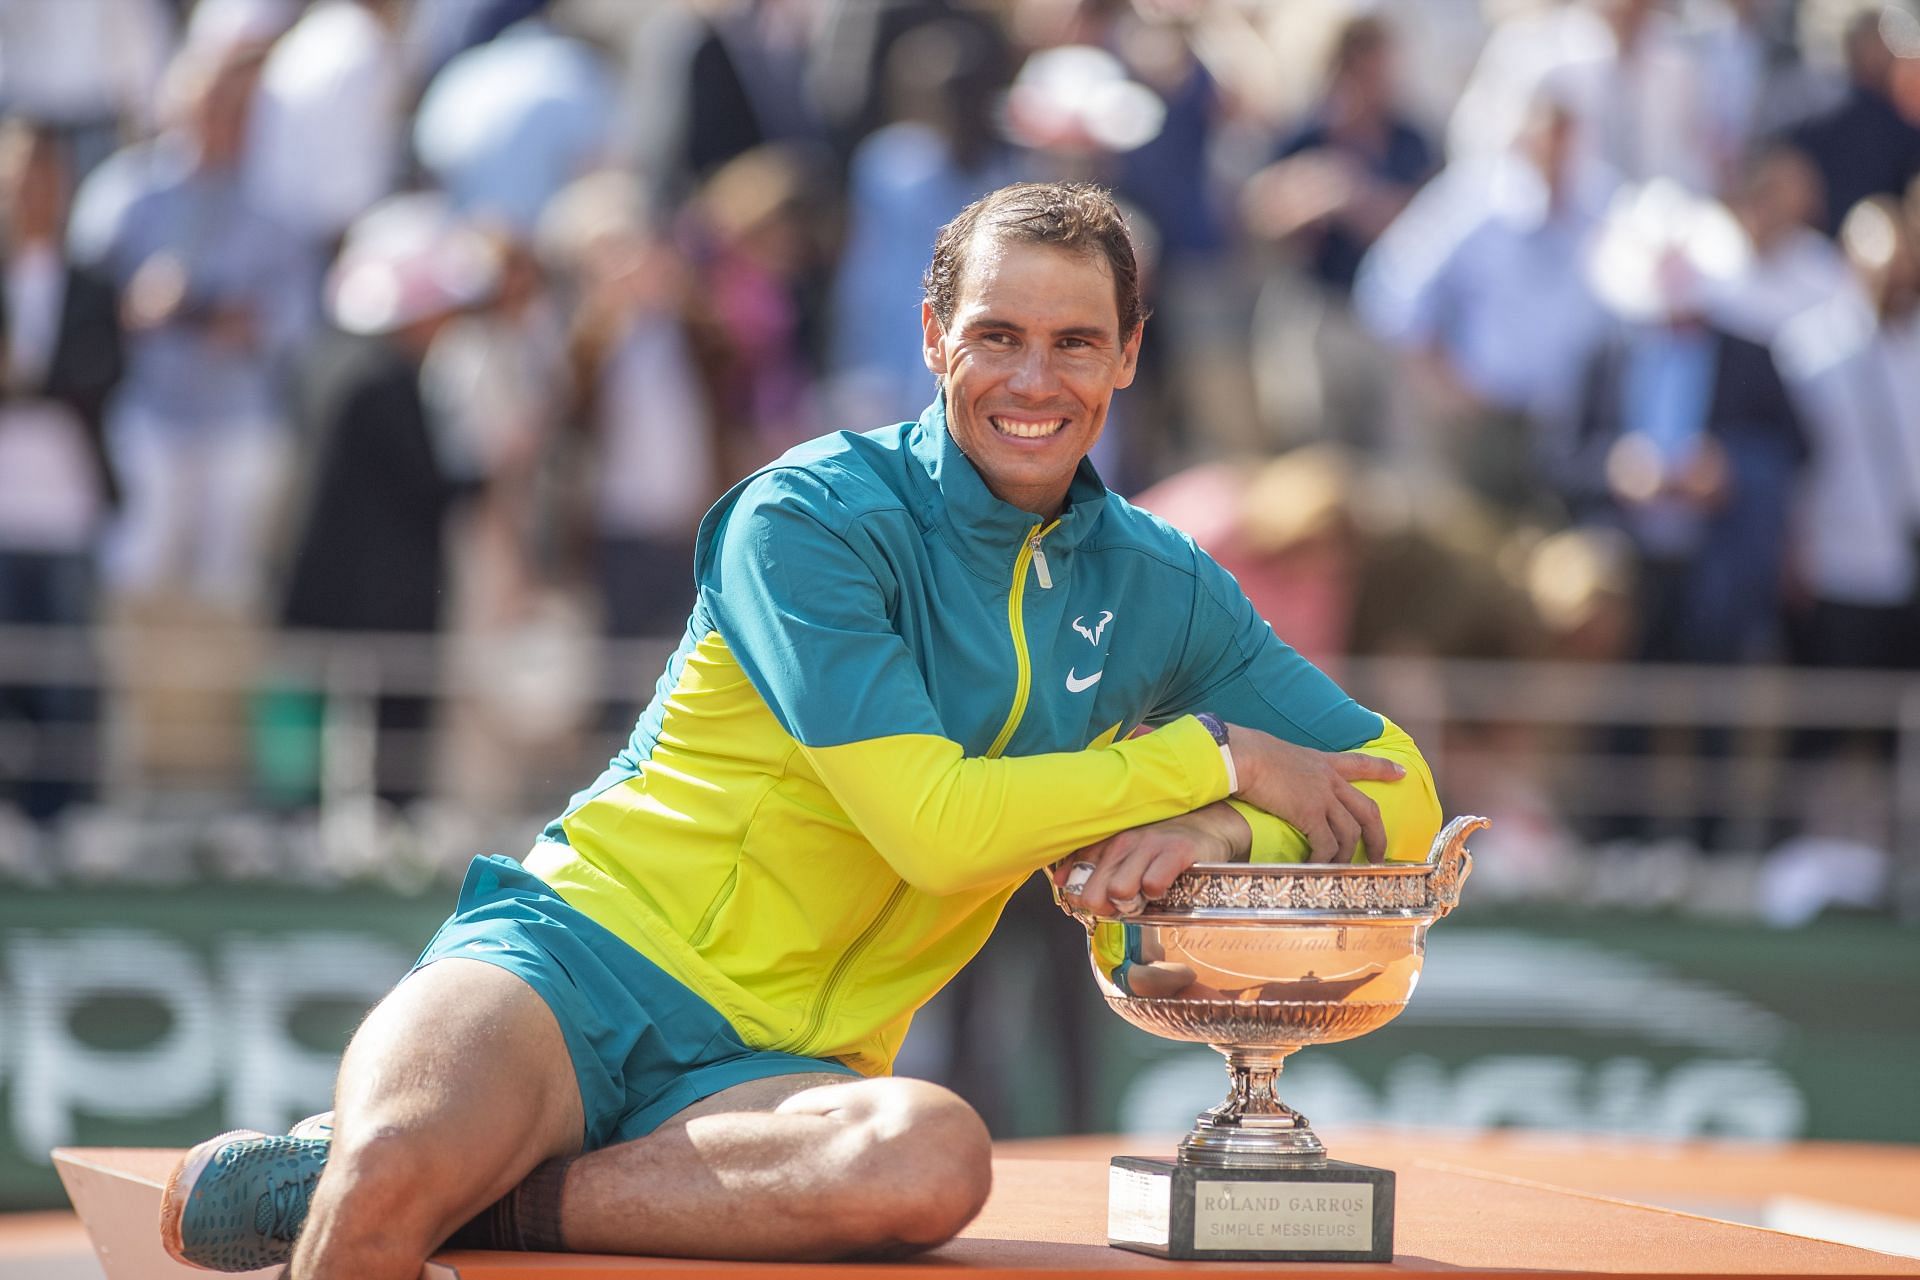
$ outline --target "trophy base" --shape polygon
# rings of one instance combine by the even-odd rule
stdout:
[[[1316,1167],[1207,1168],[1165,1159],[1123,1156],[1111,1159],[1109,1189],[1109,1244],[1115,1247],[1175,1260],[1382,1262],[1392,1259],[1395,1174],[1389,1170],[1331,1160]]]

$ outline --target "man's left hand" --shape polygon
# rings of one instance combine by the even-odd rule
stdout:
[[[1137,915],[1147,899],[1163,894],[1177,875],[1198,862],[1245,861],[1251,849],[1251,832],[1244,818],[1225,802],[1218,802],[1186,814],[1120,832],[1080,850],[1055,865],[1051,874],[1070,904],[1102,917]]]

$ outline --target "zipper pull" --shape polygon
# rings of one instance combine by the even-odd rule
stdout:
[[[1052,583],[1049,569],[1041,543],[1041,535],[1037,533],[1031,538],[1030,545],[1038,582],[1042,589],[1051,589]]]

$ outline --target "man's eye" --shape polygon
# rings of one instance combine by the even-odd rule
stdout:
[[[981,340],[985,344],[995,346],[1010,346],[1014,341],[1013,335],[1005,333],[990,333],[983,336]]]

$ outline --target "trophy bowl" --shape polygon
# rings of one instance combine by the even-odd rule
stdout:
[[[1404,1009],[1421,975],[1427,929],[1456,906],[1471,864],[1465,840],[1489,821],[1462,815],[1444,826],[1424,863],[1377,865],[1271,864],[1198,864],[1180,875],[1165,893],[1131,917],[1096,917],[1060,901],[1088,930],[1090,960],[1101,992],[1114,1011],[1137,1027],[1163,1038],[1208,1044],[1226,1056],[1232,1086],[1226,1101],[1202,1114],[1179,1147],[1180,1164],[1219,1169],[1300,1168],[1326,1165],[1327,1151],[1304,1117],[1279,1101],[1274,1086],[1285,1057],[1305,1046],[1351,1039],[1381,1028]]]

